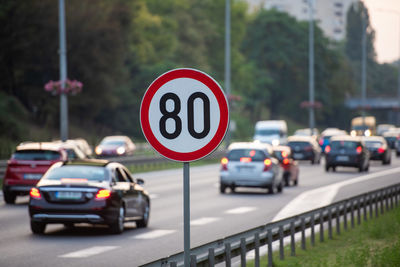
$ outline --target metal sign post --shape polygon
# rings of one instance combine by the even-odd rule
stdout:
[[[150,145],[163,156],[174,161],[183,162],[183,174],[184,182],[183,186],[184,216],[184,263],[186,267],[190,266],[190,187],[189,162],[201,159],[208,155],[216,149],[222,141],[227,131],[229,120],[229,111],[228,102],[222,89],[214,79],[200,70],[187,69],[176,69],[165,73],[152,82],[142,100],[140,111],[140,120],[143,133]]]

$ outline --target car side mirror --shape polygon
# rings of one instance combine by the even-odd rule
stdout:
[[[139,178],[136,179],[137,184],[142,185],[145,183],[143,179]]]

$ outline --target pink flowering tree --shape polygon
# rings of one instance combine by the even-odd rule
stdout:
[[[66,79],[64,88],[62,88],[62,82],[60,81],[53,81],[51,80],[47,83],[46,83],[44,87],[45,91],[52,93],[54,95],[58,95],[62,93],[76,95],[76,94],[81,92],[82,90],[83,84],[80,82],[76,80],[72,80]]]

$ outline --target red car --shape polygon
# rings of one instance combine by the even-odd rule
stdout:
[[[97,157],[111,157],[124,156],[133,155],[134,152],[136,148],[135,144],[132,141],[128,136],[108,136],[103,138],[99,145],[95,148],[95,153]]]
[[[16,150],[8,161],[7,168],[3,181],[3,194],[4,200],[7,204],[11,204],[15,203],[16,197],[19,195],[28,195],[31,188],[34,187],[46,171],[56,162],[67,160],[67,153],[60,145],[48,142],[26,142],[17,146]]]
[[[299,174],[299,167],[297,161],[292,158],[291,153],[291,148],[288,146],[274,146],[273,148],[275,155],[278,159],[283,170],[283,179],[285,186],[289,186],[291,182],[294,186],[298,184]]]

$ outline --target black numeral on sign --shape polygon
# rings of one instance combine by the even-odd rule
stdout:
[[[189,133],[193,138],[200,139],[205,137],[209,134],[210,130],[210,101],[206,94],[200,92],[196,92],[191,95],[188,100],[187,106],[188,122],[188,129]],[[172,93],[167,93],[161,97],[159,107],[160,105],[160,110],[163,116],[161,118],[159,123],[160,131],[162,136],[168,139],[174,139],[178,137],[181,133],[182,129],[182,120],[178,115],[181,109],[181,103],[179,98],[176,94]],[[201,99],[203,103],[203,116],[204,120],[203,130],[200,132],[196,132],[194,125],[194,118],[195,120],[194,111],[194,104],[196,99]],[[175,129],[173,133],[169,133],[166,128],[166,123],[168,119],[173,119],[175,123]],[[172,100],[174,103],[174,108],[172,111],[168,111],[166,107],[167,100]]]

